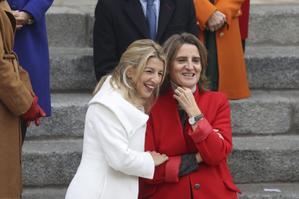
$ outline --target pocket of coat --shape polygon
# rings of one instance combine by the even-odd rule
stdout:
[[[232,181],[225,180],[223,181],[226,187],[231,191],[241,193],[241,191],[239,189]]]

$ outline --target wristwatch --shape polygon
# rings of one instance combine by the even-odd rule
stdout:
[[[196,123],[204,117],[203,114],[200,114],[189,118],[188,121],[191,126],[195,125]]]

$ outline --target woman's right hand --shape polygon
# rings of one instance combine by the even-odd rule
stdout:
[[[167,155],[158,153],[159,152],[152,151],[148,153],[152,154],[151,155],[154,161],[155,166],[161,165],[162,164],[168,160],[168,159]]]

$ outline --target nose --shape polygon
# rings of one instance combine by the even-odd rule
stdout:
[[[188,60],[188,62],[186,64],[186,68],[188,69],[192,69],[193,67],[193,65],[192,60]]]
[[[160,84],[162,79],[162,76],[158,73],[154,73],[154,75],[152,77],[152,81],[156,84]]]

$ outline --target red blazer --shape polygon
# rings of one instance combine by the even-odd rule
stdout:
[[[169,155],[169,160],[155,169],[154,180],[140,179],[140,185],[139,198],[164,199],[182,198],[185,199],[192,198],[211,199],[232,199],[237,198],[236,192],[240,192],[233,182],[227,164],[227,157],[232,149],[232,136],[229,104],[225,95],[218,92],[207,92],[201,93],[197,90],[194,95],[198,105],[206,118],[199,121],[197,129],[193,132],[189,123],[184,130],[181,124],[177,109],[177,103],[173,97],[173,91],[170,89],[167,93],[159,97],[151,112],[147,127],[145,146],[146,151],[156,151]],[[179,166],[181,161],[181,155],[188,153],[195,153],[200,153],[204,161],[199,164],[199,168],[195,171],[178,179]],[[224,138],[224,141],[216,134],[214,129],[218,129]]]

